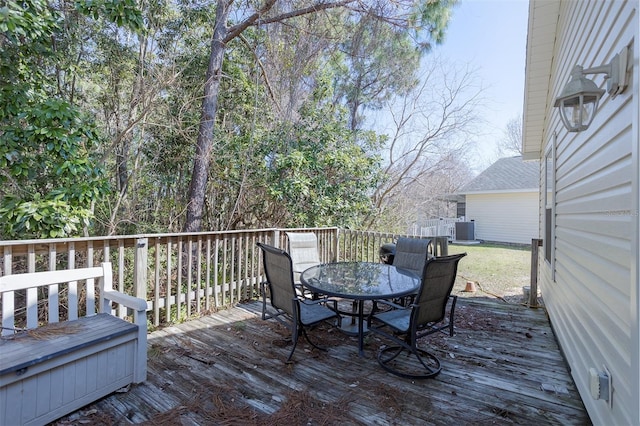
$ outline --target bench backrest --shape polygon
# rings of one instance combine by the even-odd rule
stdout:
[[[112,290],[112,270],[111,263],[105,262],[101,266],[77,269],[40,272],[9,275],[0,277],[0,293],[2,297],[2,335],[13,334],[16,329],[25,327],[29,329],[35,328],[42,322],[55,323],[62,319],[74,320],[81,316],[91,316],[108,308],[108,304],[102,303],[101,299],[108,291]],[[40,315],[42,307],[47,304],[46,315]],[[65,308],[65,312],[61,312],[61,303]]]

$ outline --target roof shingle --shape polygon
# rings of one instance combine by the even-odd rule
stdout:
[[[494,163],[466,185],[461,188],[457,193],[462,194],[480,192],[507,191],[510,190],[531,190],[539,188],[540,170],[539,165],[540,161],[523,161],[521,156],[514,156],[500,159]]]

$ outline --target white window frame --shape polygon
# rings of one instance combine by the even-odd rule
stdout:
[[[544,240],[543,245],[545,261],[551,269],[552,278],[555,282],[555,253],[556,221],[556,147],[557,136],[554,132],[551,142],[545,149],[544,162],[544,178],[543,199],[544,221]]]

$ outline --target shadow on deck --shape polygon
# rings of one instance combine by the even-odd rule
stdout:
[[[370,336],[366,342],[365,357],[358,357],[357,340],[327,326],[312,330],[311,338],[330,349],[327,353],[316,351],[302,339],[293,357],[294,364],[284,364],[290,349],[287,330],[272,320],[262,321],[259,316],[261,305],[253,302],[154,332],[149,335],[148,379],[144,384],[131,387],[127,392],[114,394],[56,422],[60,425],[89,421],[93,424],[214,425],[300,425],[493,424],[590,424],[589,418],[564,362],[543,309],[530,309],[520,305],[499,303],[480,298],[464,298],[458,302],[455,337],[437,333],[426,338],[422,346],[430,346],[442,361],[443,371],[434,380],[412,381],[388,374],[377,364],[375,353],[382,341]]]

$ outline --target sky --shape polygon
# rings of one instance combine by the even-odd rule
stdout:
[[[496,151],[498,141],[503,138],[508,121],[522,115],[524,96],[524,84],[528,7],[528,0],[461,0],[460,4],[453,9],[453,15],[449,25],[444,43],[434,48],[433,52],[454,63],[467,64],[477,72],[477,77],[484,88],[483,98],[487,101],[478,112],[484,122],[481,127],[481,133],[478,137],[478,154],[473,157],[472,165],[476,172],[480,172],[498,158]]]

